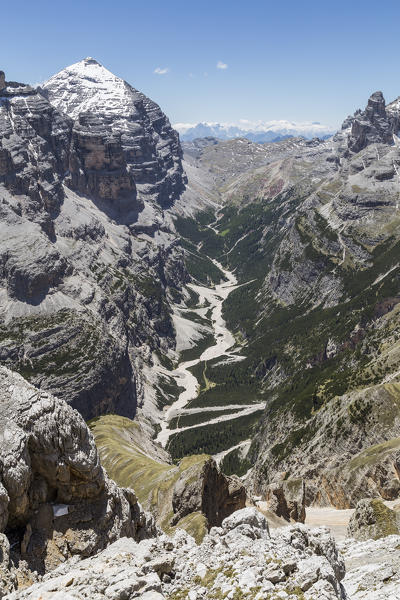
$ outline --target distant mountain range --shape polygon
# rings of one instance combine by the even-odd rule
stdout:
[[[301,136],[307,139],[318,137],[322,139],[326,139],[335,133],[336,129],[330,126],[324,125],[318,122],[309,122],[299,123],[283,120],[279,120],[263,122],[253,122],[246,120],[240,120],[237,124],[227,123],[206,122],[194,124],[186,123],[177,123],[173,126],[179,133],[182,141],[192,141],[193,139],[205,137],[214,137],[223,140],[243,137],[255,142],[261,143],[279,141],[292,137],[297,137]]]

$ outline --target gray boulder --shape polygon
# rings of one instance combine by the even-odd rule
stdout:
[[[363,541],[370,539],[376,540],[391,535],[400,535],[400,527],[399,514],[387,507],[381,500],[374,498],[368,498],[359,501],[349,522],[347,531],[347,535],[358,540]]]

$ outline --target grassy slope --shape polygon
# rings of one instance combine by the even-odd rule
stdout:
[[[89,424],[99,451],[102,463],[110,477],[120,486],[132,488],[145,509],[156,515],[157,522],[165,532],[171,533],[178,527],[185,529],[198,540],[202,538],[207,530],[204,516],[200,513],[193,513],[180,520],[176,527],[171,527],[169,522],[173,515],[172,506],[172,497],[174,485],[184,472],[194,465],[202,465],[209,457],[203,455],[189,456],[180,461],[178,465],[172,465],[151,457],[141,444],[141,436],[139,424],[126,418],[115,415],[107,415],[92,420]]]

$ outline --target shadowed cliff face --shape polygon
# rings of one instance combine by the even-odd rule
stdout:
[[[158,106],[92,59],[87,59],[62,71],[37,90],[19,83],[0,81],[0,280],[3,290],[0,300],[0,358],[34,382],[64,398],[88,418],[107,412],[133,417],[143,386],[141,366],[152,363],[152,353],[166,354],[174,345],[174,335],[166,296],[173,287],[177,294],[186,275],[172,222],[164,216],[163,208],[172,204],[184,186],[179,138]]]

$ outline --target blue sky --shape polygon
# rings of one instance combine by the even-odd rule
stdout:
[[[380,4],[375,0],[273,0],[213,0],[149,0],[70,0],[63,2],[56,0],[22,0],[2,5],[0,68],[6,71],[6,78],[34,83],[42,81],[62,68],[87,56],[93,56],[111,70],[158,102],[173,122],[260,120],[284,119],[318,121],[336,126],[347,114],[364,105],[370,93],[381,88],[388,101],[400,95],[400,37],[399,33],[400,1],[390,0]]]

